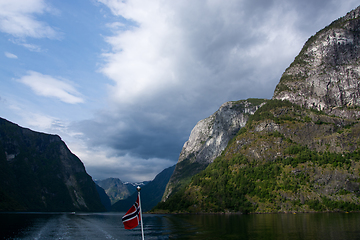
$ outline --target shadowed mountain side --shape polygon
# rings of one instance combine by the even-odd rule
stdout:
[[[71,153],[59,136],[36,132],[19,126],[4,119],[0,118],[0,211],[55,211],[59,212],[66,211],[105,211],[105,207],[101,203],[95,184],[92,179],[86,172],[83,164],[78,157]]]
[[[99,194],[102,205],[103,204],[107,211],[110,211],[111,209],[111,202],[109,196],[108,196],[103,188],[96,184],[96,187],[97,191]]]

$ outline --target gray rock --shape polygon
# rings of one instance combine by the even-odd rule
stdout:
[[[325,113],[351,119],[356,119],[360,117],[360,112],[358,106],[360,106],[360,69],[359,65],[360,57],[360,20],[358,17],[360,13],[360,6],[358,8],[339,19],[328,26],[309,39],[298,56],[288,69],[284,73],[280,81],[275,90],[273,99],[288,100],[292,102],[306,107],[324,111]]]
[[[167,199],[173,192],[179,189],[180,185],[187,181],[192,176],[202,170],[224,151],[228,143],[247,122],[249,115],[254,114],[257,109],[264,104],[266,100],[249,99],[235,102],[229,102],[225,103],[213,114],[209,117],[198,122],[191,132],[189,139],[184,145],[180,154],[177,166],[167,186],[163,197],[163,201]]]

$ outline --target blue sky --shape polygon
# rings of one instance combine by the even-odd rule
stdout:
[[[34,130],[59,135],[73,152],[82,160],[89,174],[95,179],[117,177],[125,181],[137,181],[150,180],[163,169],[176,163],[182,147],[196,123],[212,114],[225,102],[250,98],[270,98],[283,72],[293,60],[307,39],[323,27],[357,7],[358,2],[354,0],[333,1],[329,0],[239,0],[235,1],[205,0],[196,1],[134,0],[125,1],[109,0],[54,1],[48,0],[0,0],[0,117]]]

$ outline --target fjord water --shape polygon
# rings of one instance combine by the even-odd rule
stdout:
[[[172,215],[144,214],[144,225],[145,239],[234,239],[255,240],[272,239],[276,240],[309,239],[329,240],[334,239],[360,239],[360,213],[309,213],[305,214],[270,214],[248,215]],[[0,229],[1,239],[87,239],[91,240],[104,239],[141,239],[140,227],[129,231],[124,229],[121,221],[122,213],[78,213],[74,214],[68,213],[53,213],[49,214],[29,213],[6,213],[0,215]]]

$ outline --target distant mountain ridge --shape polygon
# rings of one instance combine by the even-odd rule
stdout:
[[[111,202],[111,204],[113,204],[120,200],[126,199],[127,198],[136,191],[136,187],[139,186],[144,186],[150,181],[146,181],[137,183],[123,182],[118,178],[106,178],[108,179],[100,180],[95,180],[95,183],[105,190],[106,194],[108,195]]]
[[[165,169],[156,176],[153,180],[148,182],[148,184],[140,186],[141,188],[141,197],[142,209],[144,212],[149,211],[160,202],[165,190],[166,185],[175,169],[175,165]],[[133,205],[135,201],[137,196],[137,192],[134,192],[132,195],[125,199],[119,201],[112,205],[112,211],[121,212],[125,212]]]
[[[124,199],[131,195],[135,190],[135,189],[130,188],[129,190],[128,186],[123,183],[120,179],[116,178],[110,178],[102,180],[97,180],[94,182],[104,189],[106,193],[109,197],[111,204],[113,204],[119,200]]]
[[[97,211],[105,211],[94,183],[91,177],[87,174],[83,164],[78,157],[71,153],[59,136],[36,132],[29,129],[23,128],[0,117],[0,211]]]

